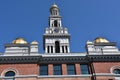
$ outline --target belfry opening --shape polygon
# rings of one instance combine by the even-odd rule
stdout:
[[[55,53],[60,53],[60,45],[59,41],[56,41],[55,44]]]
[[[57,20],[55,20],[54,23],[54,27],[57,27]]]

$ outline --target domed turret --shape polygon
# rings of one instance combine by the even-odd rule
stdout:
[[[58,6],[54,3],[51,7],[50,9],[51,15],[59,15],[59,10]]]
[[[31,44],[40,44],[36,41],[32,41]]]
[[[27,41],[24,40],[24,38],[17,38],[11,42],[13,43],[11,44],[27,44]]]
[[[94,42],[95,43],[108,43],[110,42],[106,39],[101,37],[99,37],[95,39]]]

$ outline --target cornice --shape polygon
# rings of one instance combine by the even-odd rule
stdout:
[[[87,56],[89,59],[89,61],[94,62],[119,62],[120,60],[120,55],[87,55]]]
[[[48,56],[50,55],[44,56],[42,54],[40,55],[35,55],[37,56],[32,55],[31,57],[31,55],[23,56],[0,56],[0,63],[6,64],[9,63],[9,64],[16,63],[37,63],[37,64],[41,63],[45,64],[43,63],[82,63],[97,62],[120,62],[120,55],[89,55],[81,56],[83,55],[79,56],[81,55],[75,56],[67,55],[67,56],[65,55],[57,56],[57,54],[53,56]]]
[[[43,37],[70,37],[70,34],[44,34]]]

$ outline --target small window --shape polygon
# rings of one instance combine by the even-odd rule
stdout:
[[[115,74],[120,74],[120,70],[118,69],[114,69],[113,72]]]
[[[40,75],[48,75],[48,65],[40,65]]]
[[[68,75],[75,75],[76,73],[75,69],[75,65],[73,64],[68,64],[67,67],[67,71]]]
[[[89,74],[89,72],[88,65],[84,64],[81,64],[80,66],[81,70],[81,74]]]
[[[11,71],[9,71],[5,73],[5,77],[11,77],[15,76],[15,72]]]
[[[62,75],[62,72],[61,65],[53,65],[54,75]]]

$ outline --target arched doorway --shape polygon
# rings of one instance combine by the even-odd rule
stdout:
[[[60,45],[59,41],[56,41],[55,44],[55,53],[60,53]]]

